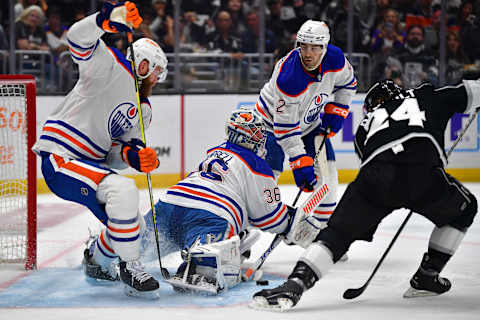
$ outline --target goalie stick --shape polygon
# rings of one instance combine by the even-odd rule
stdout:
[[[135,57],[133,45],[133,37],[132,32],[128,32],[127,35],[129,47],[130,47],[132,60],[131,61],[132,68],[135,85],[137,103],[137,107],[139,116],[139,122],[141,134],[142,141],[146,146],[146,140],[140,101],[138,80],[136,70]],[[156,220],[156,214],[153,196],[151,176],[149,172],[146,174],[148,186],[150,204],[153,218],[154,231],[159,265],[162,276],[166,279],[170,279],[170,275],[167,269],[162,266],[160,248],[158,232]]]
[[[366,289],[382,263],[386,257],[392,247],[396,241],[401,232],[413,213],[411,209],[407,216],[404,220],[385,251],[378,262],[373,271],[367,280],[364,285],[358,288],[351,288],[346,290],[343,294],[343,299],[353,299],[361,295]],[[456,140],[447,153],[447,159],[449,158],[455,148],[459,143],[461,141],[467,130],[475,118],[479,109],[469,117],[466,127],[461,131]]]
[[[267,258],[274,249],[280,244],[283,239],[283,235],[277,234],[272,241],[269,246],[259,258],[255,262],[250,268],[249,267],[243,276],[242,274],[242,281],[248,281],[252,276],[255,273],[259,270]],[[322,186],[312,193],[308,199],[307,199],[302,207],[303,211],[306,216],[310,216],[313,211],[320,203],[328,192],[328,188],[327,184],[323,184]],[[318,150],[315,156],[314,163],[317,161],[330,131],[328,127]],[[303,189],[301,188],[297,194],[292,205],[294,208],[299,198],[302,193]],[[254,277],[255,281],[262,277],[261,276],[259,277]]]

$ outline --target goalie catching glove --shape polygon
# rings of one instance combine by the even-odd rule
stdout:
[[[325,227],[324,224],[312,217],[308,217],[304,214],[303,210],[297,210],[299,209],[288,206],[289,223],[287,228],[283,234],[284,242],[289,245],[298,245],[306,249],[313,241],[319,233],[321,229]]]
[[[101,9],[96,18],[96,22],[99,27],[105,31],[110,33],[125,32],[131,32],[132,28],[136,28],[140,25],[143,20],[139,14],[138,10],[135,4],[131,2],[127,1],[123,3],[113,4],[107,1],[103,5]]]
[[[159,161],[156,153],[154,149],[146,147],[146,146],[141,140],[133,139],[128,142],[122,142],[122,148],[121,153],[123,161],[127,163],[130,166],[138,171],[148,173],[156,169],[159,165]]]

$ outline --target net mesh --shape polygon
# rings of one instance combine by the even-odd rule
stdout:
[[[0,81],[0,263],[9,262],[24,262],[26,258],[27,236],[27,153],[26,88],[25,84],[4,83]]]

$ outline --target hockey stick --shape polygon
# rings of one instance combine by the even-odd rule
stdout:
[[[353,299],[361,295],[366,289],[382,263],[386,257],[392,247],[406,224],[412,215],[412,210],[410,210],[407,216],[401,225],[396,233],[371,274],[363,286],[359,288],[351,288],[346,290],[343,294],[343,299]],[[475,111],[469,118],[467,123],[464,129],[462,130],[454,143],[447,153],[447,160],[452,153],[454,149],[459,143],[462,139],[467,130],[475,118],[477,114]]]
[[[146,145],[146,140],[140,101],[138,80],[136,70],[135,57],[133,45],[133,39],[132,32],[128,32],[127,34],[129,46],[131,51],[131,63],[132,67],[135,86],[137,103],[137,107],[139,115],[139,121],[141,133],[142,142]],[[153,218],[154,230],[156,245],[160,270],[162,275],[165,279],[169,279],[170,275],[167,269],[162,266],[160,248],[158,232],[156,221],[156,214],[153,196],[151,177],[150,172],[146,173],[148,186],[149,196],[152,214]]]
[[[277,234],[276,235],[269,246],[265,251],[255,262],[252,267],[248,268],[244,275],[242,277],[242,281],[248,281],[253,274],[257,272],[261,267],[267,258],[274,249],[280,244],[283,239],[283,235]],[[307,207],[310,203],[311,212],[317,206],[326,194],[328,192],[328,188],[326,184],[325,184],[311,195],[309,199],[306,202],[304,207]],[[327,138],[330,131],[328,127],[319,148],[315,156],[314,163],[317,161],[321,151],[325,143]],[[295,207],[298,200],[303,191],[302,187],[298,192],[291,207]],[[318,199],[318,203],[313,207],[313,205]],[[315,202],[311,200],[316,199]]]

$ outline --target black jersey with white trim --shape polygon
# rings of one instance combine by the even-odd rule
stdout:
[[[355,137],[355,150],[361,161],[363,166],[384,151],[391,150],[395,153],[403,152],[404,148],[412,145],[403,143],[414,138],[428,139],[434,146],[444,166],[446,166],[447,161],[444,149],[444,133],[448,122],[454,113],[462,113],[466,111],[468,102],[468,94],[463,82],[456,86],[448,86],[436,89],[431,84],[424,84],[414,89],[407,90],[403,95],[382,105],[371,112],[367,113],[358,128]],[[418,160],[422,159],[422,155],[418,154]]]

